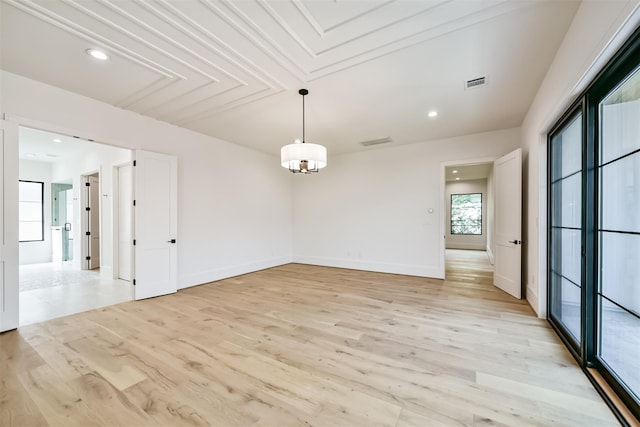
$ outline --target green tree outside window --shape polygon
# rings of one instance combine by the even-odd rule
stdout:
[[[469,194],[451,194],[451,235],[482,235],[482,193],[473,193]]]

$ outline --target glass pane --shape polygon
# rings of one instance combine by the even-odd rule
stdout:
[[[19,241],[32,241],[36,240],[39,241],[43,240],[42,227],[42,222],[24,222],[20,221],[19,224]]]
[[[640,148],[640,89],[640,68],[637,68],[627,79],[604,99],[600,104],[601,141],[604,141],[600,146],[600,164],[606,163],[617,158]]]
[[[554,159],[554,164],[552,170],[552,181],[565,177],[582,169],[582,115],[579,114],[560,132],[552,138],[552,155]]]
[[[35,182],[31,182],[19,181],[19,201],[41,202],[42,200],[43,183]]]
[[[600,272],[601,276],[600,283],[602,294],[624,307],[640,315],[640,235],[614,233],[600,232]]]
[[[465,234],[482,235],[482,193],[473,193],[471,194],[451,194],[451,233],[456,235]]]
[[[552,178],[550,187],[551,197],[550,203],[551,213],[550,221],[551,233],[549,260],[551,272],[550,289],[550,310],[552,317],[568,331],[568,336],[580,345],[581,341],[581,321],[582,311],[581,306],[582,264],[582,191],[582,115],[578,114],[551,137],[551,156],[550,169]]]
[[[555,272],[563,276],[572,281],[577,285],[581,284],[581,230],[554,229],[552,233],[554,256],[551,257],[551,269]]]
[[[640,370],[638,366],[640,359],[640,320],[606,300],[600,297],[600,338],[599,355],[637,397],[640,397]]]
[[[36,221],[40,222],[42,219],[42,204],[39,202],[19,202],[19,221]]]
[[[640,233],[640,152],[601,167],[600,171],[601,217],[601,228],[607,230],[632,231]]]
[[[554,210],[553,225],[558,226],[580,228],[581,224],[582,185],[582,174],[579,173],[558,181],[552,184],[553,197],[554,201]]]
[[[561,279],[560,312],[560,319],[567,328],[577,342],[580,342],[580,333],[581,327],[580,323],[581,315],[581,288],[563,278]]]

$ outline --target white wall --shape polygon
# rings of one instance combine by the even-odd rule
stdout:
[[[332,156],[329,164],[319,175],[298,177],[294,181],[294,261],[304,263],[441,278],[445,275],[443,270],[444,208],[444,163],[502,156],[520,146],[520,128],[505,130],[395,147],[382,147],[364,152]]]
[[[446,220],[445,235],[445,245],[447,249],[453,249],[486,250],[487,240],[487,203],[488,199],[487,188],[487,179],[479,180],[455,181],[446,183],[445,192],[445,200],[444,200]],[[467,194],[470,193],[482,193],[482,235],[452,235],[450,223],[451,217],[451,194]]]
[[[639,1],[634,0],[605,2],[586,1],[582,2],[521,127],[525,176],[524,183],[525,223],[523,229],[524,273],[527,289],[526,298],[540,317],[546,316],[546,171],[546,135],[568,106],[572,103],[630,34],[640,23]]]
[[[23,180],[44,182],[44,240],[33,242],[19,242],[19,262],[21,265],[30,264],[51,262],[52,256],[51,233],[51,165],[45,162],[32,161],[28,160],[19,160],[19,179]]]
[[[131,160],[131,151],[110,146],[94,144],[91,153],[79,153],[74,156],[52,164],[52,182],[71,182],[73,186],[74,199],[73,204],[73,221],[72,225],[74,264],[79,267],[82,261],[81,254],[81,247],[84,231],[82,227],[82,215],[86,216],[86,212],[82,208],[80,191],[87,191],[80,176],[100,172],[100,261],[101,273],[108,277],[112,277],[113,259],[113,167]]]
[[[124,148],[142,149],[175,155],[178,159],[178,286],[181,288],[290,262],[292,258],[292,195],[290,174],[280,166],[276,153],[271,156],[155,120],[4,71],[1,75],[2,110],[10,120],[56,132],[74,135]]]

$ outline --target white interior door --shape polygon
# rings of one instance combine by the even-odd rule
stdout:
[[[0,176],[0,199],[2,206],[0,213],[0,305],[0,332],[18,328],[19,306],[18,243],[19,238],[18,233],[19,226],[18,217],[18,126],[14,123],[0,120],[0,162],[2,169]]]
[[[134,256],[135,264],[134,279],[136,300],[177,292],[177,157],[168,155],[136,150],[133,172],[134,186]]]
[[[522,153],[520,148],[494,161],[495,201],[495,246],[496,250],[495,257],[494,285],[517,298],[521,298],[521,228],[522,206]]]
[[[118,278],[124,280],[130,281],[132,277],[131,271],[132,243],[132,164],[127,164],[118,168],[118,251]]]
[[[100,268],[100,200],[99,179],[98,175],[91,175],[88,177],[89,187],[89,233],[89,269]]]

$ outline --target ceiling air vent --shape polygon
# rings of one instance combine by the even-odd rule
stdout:
[[[374,140],[361,141],[360,144],[364,146],[369,146],[383,144],[389,143],[393,140],[389,137],[383,137],[385,138],[373,139]]]
[[[474,78],[476,79],[467,80],[465,83],[465,89],[469,89],[478,87],[486,84],[486,76],[482,76],[484,77]]]

